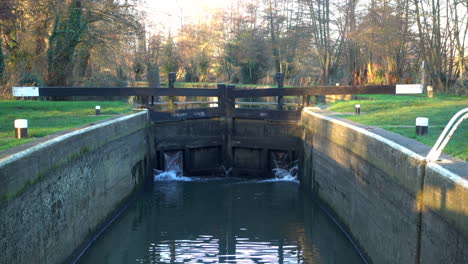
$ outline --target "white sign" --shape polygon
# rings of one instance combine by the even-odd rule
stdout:
[[[406,84],[404,85],[396,85],[396,94],[421,94],[423,91],[423,85],[419,84]]]
[[[18,97],[35,97],[39,96],[39,88],[37,87],[13,87],[13,96]]]

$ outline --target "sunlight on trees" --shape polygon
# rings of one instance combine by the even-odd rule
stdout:
[[[467,94],[466,54],[468,34],[468,5],[466,1],[452,0],[437,1],[395,0],[370,1],[348,0],[231,0],[228,9],[217,9],[204,15],[205,19],[181,25],[179,32],[167,32],[163,25],[149,31],[145,26],[145,15],[137,9],[143,0],[2,0],[0,4],[0,97],[8,96],[12,85],[84,86],[124,86],[133,81],[148,81],[155,87],[166,80],[169,72],[177,72],[177,80],[191,82],[237,82],[253,84],[273,84],[275,72],[283,72],[287,78],[285,84],[299,86],[345,84],[388,84],[420,82],[420,66],[424,60],[427,66],[426,83],[431,85],[439,92]]]

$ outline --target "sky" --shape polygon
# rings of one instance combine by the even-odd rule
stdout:
[[[158,31],[176,33],[180,28],[181,24],[194,23],[207,17],[207,12],[228,7],[230,2],[229,0],[146,0],[146,4],[140,8],[147,14],[148,22],[147,26],[148,30],[153,32]]]

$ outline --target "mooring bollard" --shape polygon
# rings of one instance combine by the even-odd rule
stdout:
[[[95,109],[95,111],[96,115],[100,115],[101,113],[101,107],[100,106],[96,106]]]
[[[423,117],[419,117],[417,118],[416,119],[416,134],[420,136],[426,135],[428,132],[428,128],[429,118]]]
[[[433,98],[434,95],[433,91],[433,87],[431,86],[427,86],[427,94],[429,98]]]
[[[355,107],[355,114],[360,115],[361,112],[361,108],[360,104],[356,104]]]
[[[18,139],[27,138],[28,136],[28,121],[25,119],[18,119],[14,121],[15,131],[15,138]]]

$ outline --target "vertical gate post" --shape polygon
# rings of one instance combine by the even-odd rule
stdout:
[[[226,100],[225,102],[226,110],[226,158],[225,163],[226,161],[226,167],[228,168],[232,167],[234,162],[232,142],[233,132],[233,118],[235,106],[235,99],[233,95],[233,90],[235,89],[235,85],[228,85],[226,88]]]
[[[233,90],[235,89],[235,85],[231,84],[229,85],[227,85],[226,100],[226,116],[231,118],[231,120],[233,116],[233,112],[235,108],[235,99],[233,95]]]
[[[222,115],[225,115],[226,109],[226,85],[224,84],[217,84],[219,96],[218,94],[218,108],[221,113],[222,111]]]
[[[174,72],[170,72],[168,78],[168,88],[170,89],[174,89],[174,85],[176,80],[176,73]],[[172,112],[175,108],[174,101],[174,96],[170,96],[169,99],[169,108]]]
[[[277,73],[276,74],[275,79],[277,83],[277,88],[284,88],[284,73],[279,72]],[[278,110],[283,110],[284,106],[284,100],[283,96],[278,96]]]
[[[302,107],[308,107],[310,102],[310,97],[309,95],[305,95],[303,96],[302,97]]]
[[[224,165],[227,169],[233,166],[233,154],[232,143],[233,117],[233,113],[235,106],[235,99],[233,95],[233,90],[236,86],[232,85],[218,84],[219,93],[218,102],[218,106],[224,114],[225,118],[224,117],[225,122],[224,145],[224,149],[223,153],[224,157]]]
[[[155,65],[148,69],[148,84],[149,88],[153,89],[156,88],[160,88],[159,77],[159,71],[157,67],[159,66]],[[155,97],[154,95],[153,95],[151,96],[150,105],[153,106],[155,102]],[[159,101],[157,97],[156,100],[157,101]]]

